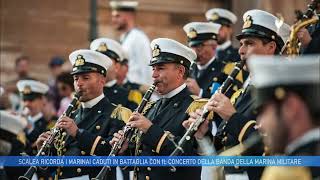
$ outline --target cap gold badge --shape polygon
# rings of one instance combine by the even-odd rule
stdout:
[[[188,33],[187,34],[188,38],[192,39],[197,37],[197,33],[195,29],[194,28],[190,28]]]
[[[78,55],[76,61],[75,62],[75,66],[81,66],[85,64],[85,60],[82,55]]]
[[[153,57],[156,57],[160,55],[161,50],[159,46],[160,45],[155,44],[152,50],[152,53]]]
[[[97,50],[97,51],[102,52],[106,52],[108,49],[107,45],[105,44],[107,43],[102,42],[99,46]]]
[[[29,94],[33,91],[31,91],[31,87],[29,85],[25,85],[23,89],[23,94]]]
[[[243,29],[251,27],[253,21],[251,16],[249,14],[246,18],[246,19],[243,25]]]
[[[213,21],[217,20],[218,18],[219,20],[219,16],[216,12],[212,14],[210,19]]]

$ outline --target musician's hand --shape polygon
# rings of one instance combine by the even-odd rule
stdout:
[[[215,93],[212,98],[211,98],[207,104],[207,108],[209,111],[213,111],[219,114],[220,117],[225,120],[228,121],[230,118],[236,111],[232,104],[231,105],[230,99],[223,94],[219,93]]]
[[[132,127],[137,128],[144,133],[146,133],[153,123],[148,119],[142,115],[136,112],[134,112],[129,119],[129,122],[126,124],[129,125]]]
[[[191,93],[198,96],[200,93],[200,88],[198,84],[195,79],[189,78],[187,78],[186,83],[186,84],[188,88]]]
[[[311,42],[312,38],[310,35],[309,31],[305,28],[303,28],[299,30],[297,34],[297,37],[301,43],[302,47],[306,48],[309,44]]]
[[[113,134],[113,137],[111,141],[109,141],[109,144],[112,146],[122,138],[124,132],[121,130],[117,131],[119,132]],[[118,153],[118,154],[122,154],[128,147],[128,140],[126,139],[123,144],[121,148]]]
[[[38,151],[40,149],[43,144],[43,143],[47,138],[48,140],[48,138],[52,133],[49,131],[42,133],[37,139],[35,143],[36,144]]]
[[[76,125],[74,120],[68,117],[64,116],[62,116],[58,121],[56,125],[58,127],[64,129],[67,133],[68,134],[74,138],[76,135],[78,129],[77,125]]]
[[[195,122],[197,118],[198,119],[202,114],[202,110],[201,109],[197,109],[196,112],[192,112],[188,115],[190,115],[189,119],[183,122],[182,124],[187,130],[191,125],[191,124]],[[200,126],[194,136],[198,139],[202,139],[208,131],[209,127],[209,121],[207,120],[205,120]]]

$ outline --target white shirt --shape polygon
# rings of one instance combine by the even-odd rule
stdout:
[[[32,126],[27,130],[27,134],[30,134],[34,129],[34,127],[35,123],[43,117],[43,113],[41,112],[40,112],[34,116],[29,116],[27,117],[28,123],[29,124]]]
[[[128,54],[129,59],[128,64],[129,69],[128,72],[127,77],[129,81],[134,82],[140,84],[151,85],[153,81],[152,80],[152,69],[149,65],[149,63],[152,57],[151,54],[150,42],[148,38],[145,33],[135,28],[128,32],[128,34],[122,35],[120,39],[123,48]]]
[[[185,88],[186,88],[186,84],[184,82],[182,85],[173,90],[166,94],[161,96],[161,98],[171,98],[179,93]]]
[[[204,65],[198,65],[197,63],[197,67],[199,70],[203,70],[207,68],[215,59],[215,57],[211,57],[213,58]]]
[[[84,108],[91,108],[96,105],[99,101],[105,97],[103,93],[101,95],[97,97],[86,102],[81,102],[81,106]]]
[[[217,46],[216,50],[224,50],[228,48],[230,45],[231,47],[231,41],[229,40],[227,41],[222,44]]]
[[[117,82],[117,80],[112,80],[108,82],[103,86],[107,87],[111,87],[114,86]]]

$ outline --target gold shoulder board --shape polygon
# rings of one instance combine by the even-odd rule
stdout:
[[[226,63],[226,64],[223,69],[223,73],[229,75],[230,75],[234,68],[236,64],[237,63]],[[236,77],[236,79],[242,83],[243,83],[243,77],[242,70],[241,70]]]
[[[113,118],[114,118],[124,121],[126,123],[128,122],[130,115],[131,117],[132,112],[131,110],[119,104],[112,112],[110,117]]]
[[[191,96],[194,100],[189,106],[186,111],[187,115],[188,114],[192,112],[194,112],[198,109],[200,109],[204,107],[205,105],[209,100],[210,99],[202,98],[201,98],[197,96],[191,95]],[[213,112],[210,112],[209,116],[207,117],[210,119],[214,118],[213,117]]]

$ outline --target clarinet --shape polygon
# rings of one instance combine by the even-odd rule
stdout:
[[[175,150],[169,155],[171,156],[175,156],[179,154],[180,152],[183,153],[184,153],[183,147],[187,141],[189,141],[194,134],[195,134],[199,127],[205,120],[208,116],[210,112],[209,111],[207,108],[207,105],[205,105],[202,114],[199,118],[197,118],[195,122],[190,125],[186,132],[180,140],[176,146]],[[240,61],[242,62],[237,63],[230,75],[227,78],[223,83],[222,85],[217,91],[221,93],[226,93],[231,86],[235,79],[237,75],[243,67],[245,63],[245,61]],[[176,168],[172,167],[171,171],[175,172],[175,169]]]
[[[111,157],[116,156],[119,152],[121,148],[126,141],[131,139],[133,136],[133,135],[137,133],[137,129],[132,127],[128,125],[125,125],[122,130],[123,132],[123,136],[113,145],[111,150],[108,156]],[[155,89],[155,84],[149,88],[143,97],[142,101],[141,102],[137,108],[135,112],[142,113],[152,94]],[[108,172],[111,168],[110,166],[104,166],[96,177],[91,179],[92,180],[101,180],[106,176]]]
[[[54,140],[60,135],[58,134],[66,133],[60,128],[55,127],[51,129],[52,134],[44,141],[41,147],[36,155],[36,157],[40,156],[44,156],[46,154],[47,150],[51,148],[54,143]],[[71,113],[75,107],[77,102],[78,102],[80,97],[80,93],[76,93],[74,96],[74,97],[63,114],[62,116],[65,116],[70,117]],[[19,177],[18,179],[21,180],[31,180],[33,175],[37,171],[37,167],[35,166],[31,166],[24,175]]]

